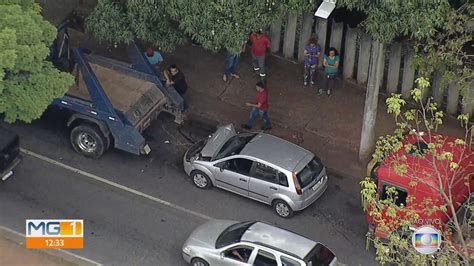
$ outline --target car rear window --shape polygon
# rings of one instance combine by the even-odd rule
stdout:
[[[297,178],[301,188],[305,188],[307,186],[318,177],[318,176],[321,172],[323,168],[323,166],[320,160],[316,157],[315,157],[298,173],[297,174]]]

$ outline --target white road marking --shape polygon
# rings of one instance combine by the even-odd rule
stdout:
[[[85,262],[94,265],[102,265],[102,264],[82,256],[73,253],[62,249],[40,249],[40,250],[50,254],[53,255],[57,255],[56,252],[61,253],[63,253],[62,256],[64,260],[64,256],[70,256],[77,260],[82,261],[82,265]],[[12,240],[19,243],[19,244],[23,245],[24,242],[26,238],[26,235],[6,227],[0,225],[0,230],[8,233],[15,236],[14,239],[10,239]]]
[[[22,148],[20,150],[25,154],[36,158],[60,167],[89,178],[93,179],[97,181],[122,190],[127,192],[147,199],[174,209],[180,211],[187,213],[206,220],[210,220],[214,218],[206,215],[186,208],[147,194],[117,183],[98,176],[65,164],[45,156],[36,153]]]

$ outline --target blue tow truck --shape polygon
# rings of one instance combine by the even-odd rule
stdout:
[[[110,146],[136,155],[147,154],[152,151],[141,134],[162,111],[172,114],[175,118],[175,122],[182,123],[184,107],[182,98],[173,87],[165,87],[162,82],[161,73],[157,72],[154,67],[149,64],[139,44],[134,43],[127,48],[127,53],[132,63],[127,63],[88,53],[87,49],[75,48],[69,49],[69,35],[67,26],[59,27],[59,32],[62,37],[52,48],[51,59],[55,65],[67,56],[70,70],[75,77],[76,82],[62,98],[55,99],[51,105],[69,113],[67,124],[70,129],[70,142],[75,151],[87,157],[98,159]]]

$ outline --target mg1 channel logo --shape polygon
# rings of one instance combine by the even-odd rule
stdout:
[[[412,237],[412,243],[414,247],[418,252],[423,254],[428,255],[435,253],[440,248],[441,242],[441,235],[438,230],[431,226],[422,226],[417,229],[414,233]]]
[[[71,219],[58,219],[52,220],[34,219],[26,220],[26,247],[29,249],[44,248],[48,249],[63,248],[83,248],[83,220]]]

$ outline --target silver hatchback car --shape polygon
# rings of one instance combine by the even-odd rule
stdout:
[[[215,186],[267,204],[272,205],[277,215],[286,218],[291,217],[294,213],[307,207],[318,199],[326,191],[328,179],[325,168],[319,159],[312,153],[292,143],[274,136],[262,133],[247,133],[237,134],[233,125],[229,124],[218,128],[216,132],[207,138],[200,141],[191,147],[184,156],[184,169],[187,175],[191,176],[193,182],[198,188],[205,189]]]
[[[260,222],[239,222],[224,220],[211,220],[194,230],[184,244],[182,250],[184,260],[194,266],[224,265],[285,266],[317,266],[321,265],[330,266],[337,265],[337,259],[333,253],[324,245],[292,232]]]

